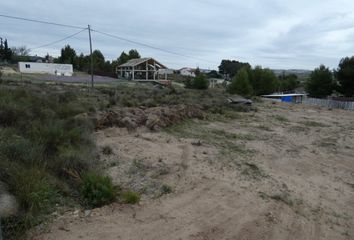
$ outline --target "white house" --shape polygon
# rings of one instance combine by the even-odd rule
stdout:
[[[195,77],[196,77],[195,71],[197,70],[190,68],[182,68],[181,70],[180,68],[180,73],[182,76]]]
[[[27,62],[19,62],[19,71],[22,73],[30,73],[49,74],[65,76],[72,76],[73,74],[73,65],[71,64],[59,64],[47,63]]]

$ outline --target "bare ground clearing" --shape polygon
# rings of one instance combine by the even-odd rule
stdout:
[[[56,219],[49,227],[46,233],[39,234],[33,239],[149,239],[153,240],[166,239],[329,239],[354,239],[354,112],[338,110],[330,110],[296,105],[261,103],[257,112],[239,114],[240,118],[225,122],[208,122],[197,120],[191,121],[169,128],[165,131],[153,132],[143,129],[131,134],[125,129],[111,128],[98,131],[95,136],[98,146],[109,146],[114,150],[112,155],[101,154],[107,173],[119,184],[130,187],[143,193],[143,201],[137,206],[115,204],[99,209],[95,209],[84,218],[77,212],[70,212]]]

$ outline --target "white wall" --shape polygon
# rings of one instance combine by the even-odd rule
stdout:
[[[19,62],[19,71],[22,73],[39,73],[54,74],[68,76],[72,76],[73,74],[73,65],[71,64],[60,64],[44,63],[24,62]]]

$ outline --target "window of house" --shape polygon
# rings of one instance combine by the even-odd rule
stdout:
[[[30,68],[30,64],[25,64],[25,68]]]

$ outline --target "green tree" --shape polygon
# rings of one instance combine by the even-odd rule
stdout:
[[[251,71],[250,78],[250,82],[253,88],[255,96],[256,95],[263,95],[272,93],[276,91],[278,86],[278,80],[276,76],[272,70],[266,68],[264,69],[260,66],[256,66],[253,70],[249,70],[250,73]]]
[[[219,72],[222,74],[227,74],[232,78],[236,75],[238,71],[244,67],[246,67],[250,68],[252,66],[248,63],[245,63],[233,60],[222,60],[222,61],[219,67]]]
[[[209,82],[207,78],[203,74],[199,74],[199,75],[192,79],[188,79],[185,85],[186,88],[195,89],[202,89],[200,90],[208,89],[209,85]]]
[[[242,68],[234,77],[231,83],[228,87],[227,89],[229,93],[234,94],[238,94],[242,96],[248,97],[252,95],[253,94],[253,90],[249,80],[249,75],[247,69],[248,68]]]
[[[328,68],[323,65],[320,65],[320,67],[315,69],[311,74],[310,78],[306,83],[306,89],[310,96],[313,97],[325,97],[331,94],[332,94],[334,87],[333,76],[332,72]]]
[[[3,42],[1,38],[0,47],[0,61],[11,61],[13,54],[12,50],[9,48],[8,43],[6,38]]]
[[[123,51],[119,57],[118,57],[117,61],[118,65],[121,65],[129,61],[129,59],[130,59],[128,54],[127,54]]]
[[[207,75],[207,77],[212,78],[222,78],[222,76],[215,70],[210,71]]]
[[[140,54],[139,53],[136,49],[131,49],[129,52],[129,59],[132,59],[141,58]]]
[[[352,58],[347,57],[340,60],[339,66],[336,72],[336,76],[340,85],[338,89],[343,94],[347,97],[353,97],[354,95],[354,56],[350,57]]]
[[[105,58],[101,51],[96,49],[96,50],[93,51],[92,56],[95,69],[99,70],[103,70],[104,68],[105,62]]]
[[[299,83],[297,75],[293,74],[287,75],[286,76],[284,72],[278,77],[279,81],[279,90],[283,92],[287,92],[294,91],[299,85]]]
[[[76,69],[80,71],[88,72],[90,68],[90,61],[89,56],[85,56],[82,52],[76,59]]]
[[[124,51],[123,51],[119,57],[118,56],[117,61],[118,65],[121,65],[127,62],[132,59],[141,58],[141,57],[138,51],[134,49],[131,49],[127,55]]]
[[[61,49],[61,55],[58,60],[60,64],[61,63],[68,64],[73,64],[73,66],[76,70],[77,65],[76,67],[77,62],[76,60],[77,56],[75,51],[74,49],[69,46],[71,45],[66,45],[65,47]]]

